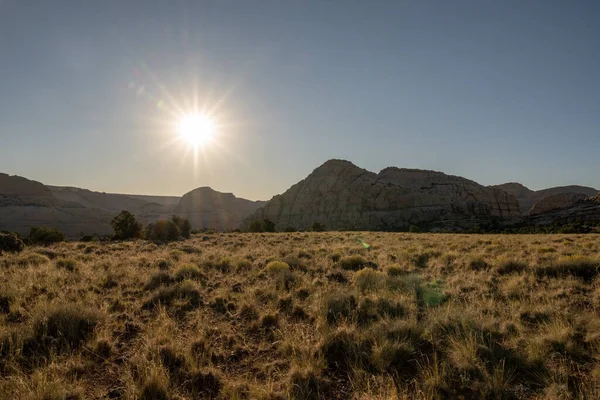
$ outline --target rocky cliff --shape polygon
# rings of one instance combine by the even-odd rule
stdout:
[[[411,225],[426,225],[435,230],[458,230],[497,219],[509,220],[518,217],[520,213],[516,197],[501,190],[485,187],[467,179],[438,172],[412,169],[386,168],[378,174],[362,169],[347,161],[331,159],[316,169],[305,179],[294,185],[284,193],[274,197],[264,206],[244,221],[245,226],[253,220],[266,218],[274,221],[279,229],[291,226],[301,229],[308,229],[315,221],[324,224],[327,229],[357,229],[366,230],[385,229],[395,230],[406,229]]]
[[[582,193],[560,193],[547,196],[538,201],[534,205],[531,209],[529,214],[533,216],[539,214],[546,212],[570,207],[574,205],[580,201],[585,200],[588,196]]]
[[[600,225],[600,195],[578,201],[570,206],[557,209],[549,210],[545,212],[526,217],[523,222],[526,225],[545,226],[575,224],[596,225]]]
[[[195,229],[209,228],[219,230],[230,230],[238,227],[243,218],[248,216],[266,203],[259,201],[252,201],[242,198],[238,198],[231,193],[222,193],[214,190],[209,187],[200,187],[185,194],[174,208],[173,213],[188,219]]]
[[[135,214],[139,221],[145,224],[161,219],[170,218],[174,213],[190,219],[194,228],[198,229],[206,227],[222,230],[235,228],[243,218],[253,212],[265,203],[237,198],[231,194],[220,193],[208,188],[202,188],[191,191],[182,197],[115,194],[98,192],[72,187],[47,186],[41,183],[24,178],[0,173],[0,230],[14,231],[26,236],[31,226],[41,226],[56,227],[65,233],[68,238],[75,239],[85,234],[98,235],[108,235],[112,233],[110,222],[115,215],[122,210],[127,210]]]
[[[519,183],[513,182],[489,187],[499,189],[514,195],[519,203],[519,207],[523,215],[529,215],[534,205],[539,201],[549,196],[564,193],[575,193],[584,195],[584,197],[590,197],[596,195],[599,191],[596,189],[589,187],[575,185],[555,187],[534,191]]]

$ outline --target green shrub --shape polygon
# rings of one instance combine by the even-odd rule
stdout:
[[[167,220],[158,220],[157,222],[148,224],[144,232],[144,239],[160,242],[166,242],[179,240],[181,237],[181,232],[179,228],[173,221]]]
[[[318,222],[314,222],[311,227],[311,231],[316,232],[324,232],[325,230],[325,226],[322,224]]]
[[[179,229],[182,238],[190,238],[191,234],[191,224],[188,219],[183,218],[175,215],[172,216],[172,221]]]
[[[129,211],[123,210],[117,215],[112,219],[111,223],[114,233],[114,238],[120,240],[124,240],[138,238],[141,236],[142,230],[142,225],[138,222],[133,214]]]
[[[249,225],[248,226],[248,232],[252,232],[256,233],[263,232],[275,232],[275,223],[268,219],[263,219],[265,220],[257,220],[251,221]]]
[[[12,252],[16,253],[24,250],[24,243],[16,234],[8,233],[0,233],[0,255],[3,251],[8,252]]]
[[[272,261],[267,264],[266,268],[268,273],[272,276],[274,276],[286,274],[290,272],[290,267],[286,262],[280,261]]]
[[[31,244],[44,245],[48,245],[65,241],[66,239],[64,234],[59,230],[55,228],[41,227],[31,227],[28,239]]]

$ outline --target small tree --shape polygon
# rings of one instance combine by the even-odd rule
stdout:
[[[142,229],[142,225],[138,222],[133,214],[129,211],[123,210],[118,215],[114,217],[111,223],[114,233],[114,238],[123,240],[137,238],[141,237]]]
[[[28,239],[31,244],[49,245],[55,243],[62,242],[66,240],[64,233],[59,230],[55,228],[43,227],[30,227],[30,233]]]
[[[172,218],[172,222],[176,224],[180,231],[182,237],[185,238],[190,238],[191,232],[191,224],[188,219],[183,218],[179,216],[173,215]]]
[[[158,241],[163,242],[174,241],[178,240],[181,236],[181,232],[178,226],[171,220],[159,220],[155,223],[148,224],[144,232],[144,238],[148,240]]]
[[[253,233],[260,232],[264,232],[264,224],[262,221],[258,220],[255,220],[250,223],[248,228],[248,232],[255,232]]]
[[[264,219],[263,222],[264,232],[275,232],[275,223],[272,221],[268,219]]]

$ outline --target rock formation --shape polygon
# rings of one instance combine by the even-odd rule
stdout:
[[[188,219],[194,229],[209,228],[219,230],[228,230],[237,228],[243,218],[248,216],[266,203],[259,201],[252,201],[242,198],[238,198],[231,193],[222,193],[214,190],[209,187],[200,187],[185,194],[174,208],[173,213]]]
[[[575,224],[600,225],[600,195],[579,201],[568,207],[551,210],[541,213],[529,216],[524,219],[523,224],[526,225],[545,226]]]
[[[324,224],[327,229],[396,230],[408,229],[410,225],[426,225],[435,230],[459,230],[497,219],[514,219],[521,214],[515,197],[499,189],[487,188],[467,179],[438,172],[390,167],[383,170],[378,174],[362,169],[347,161],[331,159],[316,169],[305,179],[294,185],[284,193],[274,197],[263,207],[244,221],[245,226],[255,219],[271,219],[280,230],[288,226],[307,230],[315,221]]]
[[[589,187],[573,185],[569,186],[554,187],[536,191],[531,190],[520,183],[513,182],[504,184],[491,186],[490,187],[502,190],[515,196],[519,204],[519,207],[523,215],[528,215],[535,204],[547,196],[564,193],[578,193],[588,197],[596,195],[599,191],[596,189]]]
[[[150,196],[103,193],[72,187],[47,186],[41,183],[24,178],[0,173],[0,230],[14,231],[24,235],[28,234],[30,227],[35,226],[56,227],[65,233],[68,238],[75,239],[85,234],[94,235],[108,235],[112,233],[110,222],[115,215],[122,210],[127,210],[135,214],[138,220],[144,224],[158,220],[170,218],[174,213],[190,219],[193,228],[197,229],[207,227],[221,230],[235,228],[243,218],[265,203],[237,198],[231,194],[220,193],[208,188],[197,189],[185,195],[181,198],[172,196]]]
[[[530,211],[530,215],[535,215],[554,210],[562,209],[570,207],[583,200],[589,197],[582,193],[559,193],[547,196],[543,198],[534,204]]]

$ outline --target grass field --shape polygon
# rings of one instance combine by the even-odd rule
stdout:
[[[28,247],[23,253],[0,256],[0,399],[83,399],[94,398],[151,399],[397,399],[547,399],[600,398],[600,243],[598,235],[452,235],[385,233],[331,232],[327,233],[205,234],[161,247],[145,241],[114,243],[64,243],[50,247]]]

